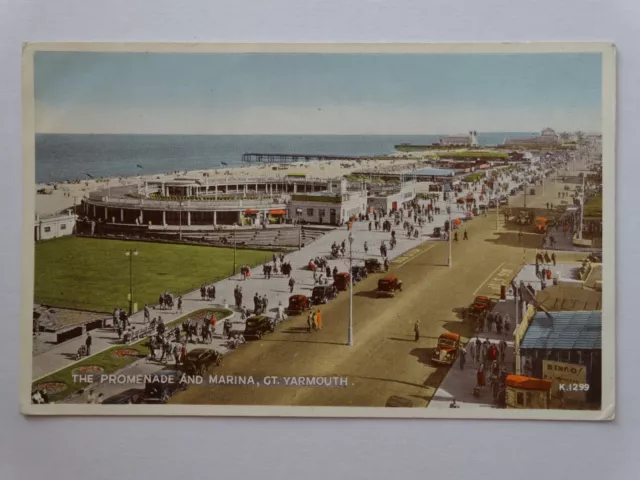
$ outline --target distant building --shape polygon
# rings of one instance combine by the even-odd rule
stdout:
[[[440,138],[440,145],[445,146],[478,146],[477,136],[477,132],[471,131],[467,134],[461,134],[449,136],[445,136]]]
[[[367,206],[367,193],[365,189],[357,190],[350,189],[347,180],[329,181],[326,191],[293,194],[287,206],[287,213],[289,218],[298,221],[309,223],[331,225],[340,225],[345,223],[351,218],[365,213]]]
[[[550,128],[546,128],[537,136],[514,138],[505,138],[504,145],[511,146],[530,146],[549,147],[559,145],[561,142],[560,136],[555,131]]]
[[[37,241],[46,240],[73,234],[75,229],[77,216],[76,216],[71,209],[66,212],[43,216],[36,215],[34,229],[34,240]]]

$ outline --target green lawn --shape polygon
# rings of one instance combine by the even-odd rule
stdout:
[[[584,216],[591,218],[602,218],[602,194],[598,193],[593,197],[587,200],[586,204],[584,206]]]
[[[182,294],[195,289],[205,282],[210,283],[229,276],[233,269],[233,249],[197,246],[70,237],[66,237],[35,244],[35,302],[52,306],[111,312],[116,306],[128,308],[129,278],[129,257],[124,254],[127,249],[137,249],[140,253],[133,257],[133,298],[140,310],[145,303],[156,304],[160,293],[167,290],[175,294]],[[272,258],[272,252],[238,249],[236,255],[237,271],[242,264],[258,265]]]
[[[99,353],[52,374],[42,378],[32,384],[33,389],[40,385],[48,383],[63,383],[67,385],[67,388],[61,392],[49,395],[49,401],[58,402],[68,397],[87,386],[87,383],[73,381],[73,371],[84,366],[96,366],[101,367],[104,371],[93,375],[97,376],[103,374],[107,374],[116,372],[149,354],[149,349],[146,345],[147,339],[145,338],[133,344],[127,345],[119,345]],[[166,324],[169,327],[185,320],[189,317],[195,317],[199,318],[208,313],[213,313],[219,321],[227,317],[232,313],[231,310],[221,309],[203,309],[191,313]],[[138,356],[119,356],[115,354],[117,350],[131,349],[138,351]]]

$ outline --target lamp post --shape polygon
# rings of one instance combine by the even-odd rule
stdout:
[[[349,244],[349,314],[348,337],[348,346],[351,347],[353,346],[353,279],[351,278],[352,272],[352,247],[354,240],[352,232],[350,232],[348,236]]]
[[[182,239],[182,202],[180,199],[179,206],[179,240],[181,243]]]
[[[139,255],[137,249],[129,249],[125,251],[125,255],[129,257],[130,285],[129,292],[129,316],[133,315],[133,298],[132,275],[132,264],[133,256]]]
[[[233,256],[233,276],[235,276],[236,272],[236,244],[237,246],[236,239],[236,233],[237,225],[235,224],[234,223],[233,228],[234,245]]]
[[[451,207],[450,196],[448,200],[449,203],[447,208],[448,214],[449,227],[448,230],[448,244],[449,249],[448,260],[448,267],[452,269],[452,232],[453,228],[451,216]]]

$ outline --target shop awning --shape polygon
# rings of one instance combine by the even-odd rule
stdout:
[[[270,215],[286,215],[286,211],[284,210],[270,210]]]
[[[259,210],[252,209],[248,209],[244,211],[245,216],[246,215],[254,215],[259,213]]]

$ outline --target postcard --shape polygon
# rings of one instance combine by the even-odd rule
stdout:
[[[297,44],[26,43],[23,49],[24,208],[21,331],[21,412],[31,415],[184,415],[611,420],[615,414],[615,48],[611,43]]]

